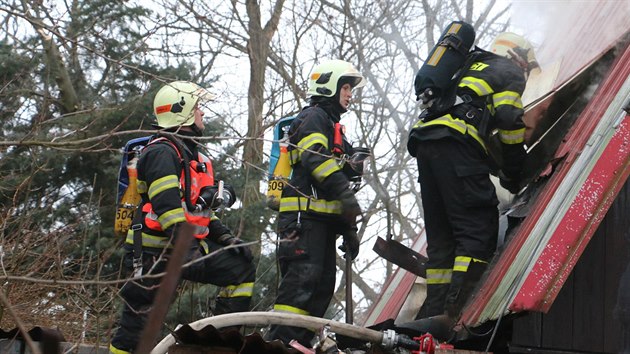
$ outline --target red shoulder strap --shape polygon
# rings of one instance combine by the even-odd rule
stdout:
[[[345,127],[339,123],[338,122],[334,124],[334,130],[333,143],[332,152],[335,154],[340,154],[340,155],[344,153],[343,148],[343,136],[345,132]]]

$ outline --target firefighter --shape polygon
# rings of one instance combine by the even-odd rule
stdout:
[[[457,85],[455,104],[446,111],[438,112],[432,111],[430,103],[410,132],[408,144],[408,152],[417,159],[428,247],[427,280],[427,297],[417,318],[430,318],[438,321],[421,320],[410,325],[421,328],[431,325],[429,332],[436,336],[448,336],[450,330],[494,253],[498,234],[498,199],[489,175],[491,171],[486,143],[489,133],[497,128],[503,162],[499,174],[501,186],[513,193],[517,193],[521,185],[521,172],[526,153],[524,147],[525,126],[522,120],[523,110],[521,99],[529,71],[537,66],[532,46],[524,37],[511,33],[502,33],[493,41],[491,53],[475,47],[474,52],[475,57]]]
[[[348,163],[343,163],[344,157],[353,155],[353,149],[344,136],[339,122],[343,113],[347,112],[353,89],[365,86],[365,80],[353,65],[343,60],[331,60],[319,64],[309,76],[308,87],[309,104],[299,113],[290,126],[288,151],[293,171],[288,185],[283,188],[280,202],[278,227],[279,243],[277,254],[281,275],[277,298],[273,310],[317,317],[323,317],[333,295],[336,277],[336,238],[340,235],[344,236],[340,249],[354,261],[359,249],[356,220],[361,210],[348,181],[354,175]],[[266,336],[268,340],[279,339],[288,344],[293,338],[309,348],[313,333],[301,328],[285,326],[272,326]]]
[[[159,90],[154,99],[155,126],[162,131],[176,134],[157,133],[142,151],[138,163],[138,188],[141,198],[132,229],[128,232],[124,248],[126,252],[124,259],[125,268],[135,276],[161,273],[165,270],[167,261],[180,225],[187,223],[192,224],[195,240],[187,260],[202,259],[182,269],[181,278],[206,284],[213,284],[221,287],[216,299],[214,314],[248,311],[255,277],[255,269],[249,247],[243,246],[222,250],[226,246],[242,243],[216,216],[213,209],[220,206],[221,198],[234,200],[234,191],[229,188],[221,196],[214,180],[210,160],[200,152],[196,138],[203,134],[204,125],[201,104],[213,97],[206,90],[191,82],[177,81],[165,85]],[[124,305],[117,330],[110,345],[110,352],[116,354],[134,352],[159,285],[161,278],[144,278],[126,282],[120,291]],[[210,257],[200,258],[216,251],[220,252]]]

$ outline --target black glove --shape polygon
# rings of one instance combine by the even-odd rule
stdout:
[[[229,249],[230,252],[236,255],[241,255],[247,259],[249,263],[253,260],[253,256],[249,246],[242,245],[244,242],[240,239],[236,237],[231,234],[227,233],[218,237],[216,241],[220,244],[224,246],[241,245]]]
[[[361,215],[361,209],[359,205],[353,192],[348,188],[343,191],[339,197],[339,199],[342,204],[342,216],[347,223],[352,227],[355,227],[356,221],[357,216]]]
[[[351,260],[355,260],[359,252],[360,242],[358,238],[356,229],[354,227],[350,227],[343,235],[343,242],[341,246],[338,246],[340,250],[345,253],[344,258],[350,257]]]
[[[506,189],[511,193],[513,194],[517,194],[520,190],[520,178],[513,178],[507,177],[501,170],[499,173],[499,181],[501,186]]]

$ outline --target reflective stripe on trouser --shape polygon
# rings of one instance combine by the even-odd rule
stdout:
[[[300,234],[296,241],[287,241],[284,234],[279,235],[281,240],[277,253],[282,278],[278,290],[278,296],[275,302],[274,311],[279,311],[310,315],[317,317],[323,317],[332,297],[334,292],[336,268],[336,253],[335,240],[338,232],[334,229],[339,226],[332,223],[303,220]],[[295,339],[304,345],[309,346],[314,333],[306,329],[287,326],[271,326],[270,330],[265,337],[268,340],[279,339],[288,344],[290,340]]]
[[[455,264],[454,269],[460,268],[454,271],[450,287],[446,298],[445,309],[448,315],[453,318],[458,317],[462,309],[470,297],[483,273],[487,267],[487,262],[469,257],[463,256],[458,256],[455,260]]]
[[[428,245],[427,250],[428,255],[427,276],[436,276],[428,284],[426,305],[429,309],[429,316],[443,313],[448,287],[444,277],[438,277],[440,270],[445,273],[449,269],[454,270],[448,283],[452,284],[454,276],[468,265],[461,259],[456,260],[456,256],[464,256],[480,260],[489,260],[495,251],[498,231],[498,214],[495,188],[489,178],[489,168],[486,164],[484,152],[455,138],[448,138],[420,142],[417,146],[417,156]]]
[[[309,315],[309,312],[305,310],[295,307],[289,305],[279,304],[275,304],[273,310],[273,311],[278,312],[292,313],[302,315]]]
[[[420,311],[416,317],[417,319],[429,317],[441,314],[444,312],[445,299],[450,287],[452,272],[452,267],[440,269],[430,268],[426,269],[427,275],[426,279],[427,283],[427,296]]]
[[[241,312],[249,311],[249,308],[253,291],[254,283],[252,282],[247,282],[237,285],[231,285],[224,287],[222,287],[218,293],[216,300],[214,314],[216,315],[228,313]]]
[[[109,353],[114,354],[130,354],[131,352],[123,350],[121,350],[117,348],[110,344],[109,349]]]
[[[231,285],[221,288],[217,296],[220,297],[230,298],[235,297],[251,297],[252,295],[254,283],[252,282],[243,283],[238,285]]]
[[[233,295],[238,294],[239,296],[217,298],[214,311],[215,314],[223,313],[248,311],[251,298],[251,290],[255,277],[255,267],[252,262],[243,256],[228,252],[219,252],[212,256],[194,263],[182,270],[182,279],[225,287],[234,286]],[[158,287],[156,286],[162,279],[147,278],[142,280],[141,286],[132,282],[126,283],[120,293],[125,302],[119,322],[119,326],[112,340],[112,345],[117,349],[133,352],[137,344]],[[145,252],[143,256],[143,272],[153,268],[153,275],[165,270],[167,262],[163,261],[153,267],[154,263],[158,256],[154,256]],[[130,249],[125,255],[124,263],[126,271],[131,274],[133,270],[133,253]],[[208,246],[211,252],[222,248],[222,246],[214,242],[208,241]],[[190,258],[196,258],[202,254],[196,249],[191,252]]]

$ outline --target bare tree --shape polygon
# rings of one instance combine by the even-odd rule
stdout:
[[[497,32],[507,29],[507,7],[501,8],[492,0],[482,6],[470,0],[364,0],[222,1],[162,0],[149,9],[105,0],[52,2],[0,0],[2,35],[0,44],[0,79],[0,117],[3,127],[0,148],[0,257],[7,295],[0,307],[16,311],[0,312],[0,322],[6,326],[21,317],[27,325],[60,325],[69,337],[106,342],[108,338],[94,338],[111,327],[117,288],[106,280],[119,279],[120,255],[112,232],[118,150],[129,137],[149,134],[152,95],[162,83],[177,79],[192,80],[221,91],[219,100],[209,107],[220,119],[215,122],[218,127],[203,142],[223,164],[233,163],[244,178],[238,219],[234,224],[239,235],[269,244],[275,240],[272,212],[265,210],[260,186],[265,177],[269,132],[278,119],[297,113],[304,104],[307,74],[322,59],[339,58],[354,63],[370,83],[358,93],[352,111],[343,119],[355,144],[372,150],[364,185],[358,194],[364,213],[361,223],[362,251],[353,268],[357,319],[379,295],[378,289],[394,268],[368,251],[375,237],[390,234],[405,244],[422,229],[421,203],[415,162],[406,151],[407,134],[419,114],[412,92],[413,77],[444,27],[454,19],[473,23],[482,44]],[[339,319],[344,305],[341,283],[331,310]],[[44,279],[81,282],[63,286],[47,283]],[[75,324],[84,321],[90,330],[80,331]]]

